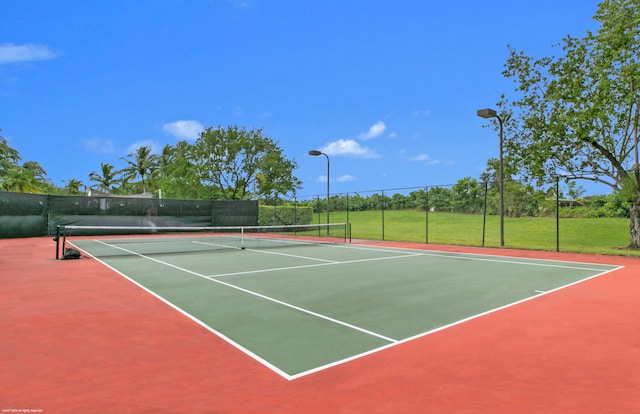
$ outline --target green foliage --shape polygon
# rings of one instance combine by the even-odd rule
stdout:
[[[457,182],[451,189],[450,205],[451,211],[457,212],[478,213],[483,212],[484,202],[484,189],[482,183],[470,177],[465,177]]]
[[[541,181],[556,174],[561,174],[573,179],[588,179],[609,185],[615,191],[621,191],[630,203],[632,211],[639,211],[640,196],[639,173],[632,168],[638,157],[637,138],[640,126],[640,2],[636,0],[606,0],[599,4],[594,20],[601,24],[596,32],[587,32],[583,38],[568,36],[561,43],[563,54],[557,57],[535,59],[511,48],[503,75],[514,80],[516,87],[512,101],[503,96],[499,104],[507,129],[505,146],[508,156],[524,175]],[[631,217],[631,247],[640,248],[640,217],[634,213]],[[637,185],[628,185],[633,179]]]
[[[293,170],[298,167],[295,162],[284,157],[282,149],[271,138],[264,136],[261,129],[255,130],[247,130],[233,125],[226,128],[219,127],[215,129],[210,127],[203,131],[190,152],[190,160],[195,167],[199,180],[206,186],[216,189],[215,197],[226,199],[246,199],[252,196],[251,190],[257,191],[262,198],[272,199],[290,192],[294,194],[301,186],[300,182],[293,174]]]
[[[82,182],[79,180],[75,179],[71,179],[66,181],[65,180],[66,184],[62,191],[63,194],[76,195],[81,195],[82,193],[81,187],[83,186]]]
[[[152,176],[159,167],[159,159],[158,155],[152,153],[152,146],[142,146],[137,148],[135,152],[129,153],[125,159],[127,166],[121,171],[124,175],[124,180],[128,181],[139,176],[141,177],[141,194],[147,191],[145,184],[145,177],[148,178]]]
[[[620,194],[613,193],[609,195],[588,196],[582,199],[583,205],[569,208],[562,208],[559,216],[567,218],[594,218],[607,217],[612,218],[614,217],[629,218],[630,215],[629,204]]]
[[[100,165],[101,168],[99,173],[94,171],[89,174],[89,179],[97,183],[98,185],[98,190],[109,192],[114,192],[116,186],[122,183],[122,179],[118,178],[118,176],[121,172],[115,169],[113,165],[106,163],[102,162]]]
[[[46,183],[44,179],[46,172],[36,161],[28,161],[19,166],[21,159],[18,151],[9,146],[5,138],[0,136],[0,190],[5,191],[35,193],[39,193],[41,189]]]
[[[259,208],[258,225],[303,225],[310,224],[312,220],[313,210],[311,207],[286,205],[282,206],[276,206],[260,205]]]
[[[163,197],[177,199],[212,199],[212,191],[203,185],[191,160],[192,152],[192,146],[185,141],[181,141],[175,146],[165,145],[160,156],[160,167],[153,181],[155,188],[162,189]]]
[[[7,191],[33,193],[40,193],[40,184],[30,171],[20,166],[10,166],[4,169],[0,174],[0,190]]]

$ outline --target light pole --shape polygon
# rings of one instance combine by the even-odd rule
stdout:
[[[500,246],[504,246],[504,172],[503,149],[503,122],[495,110],[488,108],[484,109],[477,110],[477,116],[487,119],[490,118],[497,118],[500,126],[500,150],[499,173],[499,180],[500,216]]]
[[[326,206],[327,224],[329,224],[330,204],[330,161],[328,155],[318,150],[311,150],[307,153],[312,156],[317,156],[324,155],[327,159],[327,187]],[[327,234],[329,234],[329,228],[327,225]]]

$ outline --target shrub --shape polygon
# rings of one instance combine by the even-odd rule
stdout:
[[[313,211],[312,207],[304,207],[287,205],[273,207],[275,206],[260,205],[259,207],[258,224],[263,226],[274,225],[301,225],[310,224]]]

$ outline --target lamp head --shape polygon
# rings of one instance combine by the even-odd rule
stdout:
[[[320,151],[318,150],[311,150],[307,153],[309,153],[309,155],[314,156],[318,156],[324,154]]]
[[[484,108],[486,109],[481,109],[477,111],[477,116],[484,118],[492,118],[497,117],[497,113],[495,110],[488,108]]]

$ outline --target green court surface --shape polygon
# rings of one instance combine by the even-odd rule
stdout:
[[[515,304],[613,270],[618,267],[604,265],[389,248],[346,243],[311,245],[285,245],[275,248],[235,248],[199,251],[200,246],[218,244],[214,239],[192,237],[188,238],[106,238],[102,240],[74,240],[73,245],[94,257],[287,379],[293,379],[388,348],[444,328]]]

